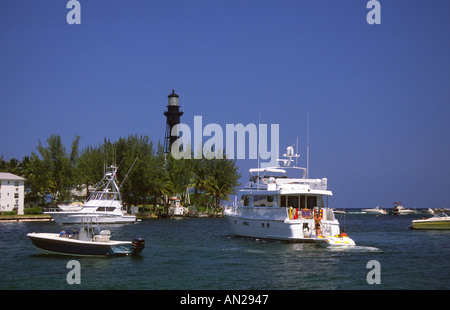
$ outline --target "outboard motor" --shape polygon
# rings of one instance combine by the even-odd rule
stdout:
[[[145,247],[145,240],[142,238],[136,238],[132,240],[132,244],[133,250],[132,255],[140,255],[140,254]]]

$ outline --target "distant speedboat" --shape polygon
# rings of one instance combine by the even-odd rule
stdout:
[[[450,228],[450,216],[442,212],[440,213],[433,213],[435,212],[431,210],[429,210],[431,214],[435,215],[434,216],[430,218],[426,219],[413,220],[412,223],[411,228],[413,229],[428,230],[449,230]]]
[[[45,214],[50,214],[56,223],[80,223],[80,219],[85,215],[96,215],[99,223],[127,223],[136,222],[136,216],[127,214],[123,206],[120,193],[120,188],[117,181],[117,167],[113,166],[110,166],[105,173],[104,177],[83,205],[77,208],[66,207],[62,205],[59,206],[59,210],[46,211]]]
[[[366,213],[367,214],[387,214],[386,210],[383,209],[378,206],[377,207],[370,209],[362,209],[361,211]]]
[[[414,214],[415,212],[415,210],[407,209],[402,206],[400,202],[396,202],[392,214],[397,215],[405,215]]]
[[[97,227],[94,227],[95,223],[91,220],[95,217],[82,217],[80,230],[75,230],[71,233],[67,233],[63,231],[59,233],[35,233],[37,232],[28,233],[27,236],[31,241],[38,251],[44,254],[51,254],[75,256],[114,256],[139,255],[145,247],[145,243],[144,239],[138,238],[131,241],[120,241],[110,240],[111,234],[109,230],[100,230],[97,223]]]
[[[343,210],[337,209],[333,209],[334,214],[347,214],[347,212]]]

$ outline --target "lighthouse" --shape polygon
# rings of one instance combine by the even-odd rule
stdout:
[[[170,153],[172,143],[178,139],[178,133],[172,136],[171,133],[174,126],[180,123],[180,118],[183,112],[179,110],[180,106],[179,105],[179,96],[172,89],[172,93],[168,95],[168,100],[167,111],[163,112],[166,117],[166,126],[164,144],[164,153],[166,154]]]

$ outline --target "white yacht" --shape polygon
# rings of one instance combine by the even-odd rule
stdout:
[[[329,197],[333,193],[327,189],[327,179],[307,179],[307,169],[299,167],[291,166],[292,159],[300,156],[295,154],[292,147],[288,147],[286,153],[282,155],[288,158],[279,160],[284,166],[250,169],[250,180],[239,192],[239,202],[235,205],[227,208],[224,212],[229,221],[234,235],[247,237],[280,240],[286,241],[320,243],[324,245],[347,246],[355,246],[354,241],[341,231],[338,220],[335,218],[333,210],[327,206]],[[296,179],[287,172],[301,174]]]
[[[368,209],[362,209],[361,211],[367,214],[374,214],[378,215],[381,214],[385,214],[383,215],[387,214],[387,211],[378,206],[374,207],[376,208]]]
[[[83,215],[96,215],[99,223],[125,223],[136,222],[136,217],[133,215],[128,215],[123,207],[120,192],[120,188],[117,181],[117,167],[113,166],[110,166],[105,173],[104,177],[100,183],[96,187],[82,207],[78,209],[68,210],[55,210],[44,212],[46,214],[50,214],[56,223],[80,223]]]

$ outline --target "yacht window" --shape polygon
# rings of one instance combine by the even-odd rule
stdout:
[[[248,206],[250,205],[249,196],[247,195],[242,195],[240,200],[240,204],[242,204],[244,206]]]
[[[297,208],[299,207],[299,196],[288,196],[288,207]]]
[[[313,208],[317,206],[317,197],[315,196],[307,196],[307,208]]]
[[[244,206],[249,206],[250,205],[249,200],[249,196],[245,195],[244,202]]]
[[[254,196],[253,199],[253,206],[259,206],[259,198],[260,200],[259,196]]]
[[[324,207],[323,196],[318,196],[317,199],[317,206],[322,207]]]
[[[266,206],[271,207],[275,206],[276,205],[275,201],[276,197],[277,196],[269,195],[267,197],[267,202]]]
[[[254,195],[254,200],[253,205],[256,206],[266,206],[267,202],[267,196],[263,195],[256,195],[255,197]]]
[[[301,209],[305,209],[306,207],[306,195],[300,195],[300,207]]]
[[[114,211],[115,207],[99,207],[95,210],[98,211],[105,211],[110,212]]]
[[[285,195],[281,195],[280,198],[280,207],[286,207],[286,197]]]

